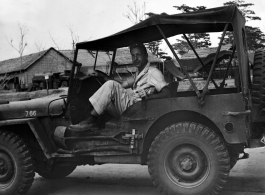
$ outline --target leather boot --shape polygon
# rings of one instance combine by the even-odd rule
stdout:
[[[69,128],[69,130],[78,131],[93,130],[98,129],[97,121],[97,117],[90,114],[87,119],[86,119],[82,121],[78,124],[74,125],[70,125]]]

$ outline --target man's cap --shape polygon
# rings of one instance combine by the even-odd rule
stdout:
[[[145,48],[146,49],[143,43],[139,42],[135,42],[131,44],[129,48],[130,48],[130,52],[133,48]]]
[[[130,49],[130,53],[132,49],[135,48],[142,48],[145,54],[146,53],[148,56],[147,50],[144,44],[140,42],[135,42],[131,44],[129,48]]]

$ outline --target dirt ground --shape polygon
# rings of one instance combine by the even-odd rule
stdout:
[[[96,195],[160,195],[153,185],[148,172],[147,166],[135,165],[105,164],[106,165],[84,166],[80,166],[70,175],[64,179],[47,180],[36,174],[34,183],[33,184],[27,195],[89,195],[87,194]],[[230,172],[230,176],[225,186],[220,195],[265,195],[265,176],[264,162],[265,160],[265,148],[258,148],[256,149],[247,149],[246,152],[250,154],[250,159],[239,160],[235,166]]]

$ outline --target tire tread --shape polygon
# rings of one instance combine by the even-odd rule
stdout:
[[[4,144],[9,146],[13,151],[14,155],[17,155],[18,159],[19,159],[18,164],[18,166],[22,166],[21,171],[20,180],[18,181],[17,188],[13,190],[10,194],[21,195],[25,194],[30,188],[34,180],[35,173],[34,168],[33,161],[30,153],[29,150],[23,141],[15,134],[11,132],[0,130],[0,139]]]
[[[155,139],[152,143],[149,150],[148,159],[147,163],[149,172],[152,178],[153,184],[162,194],[166,195],[170,195],[171,191],[162,185],[158,178],[159,178],[155,170],[155,165],[154,160],[156,156],[156,152],[157,150],[165,140],[170,138],[173,136],[177,136],[181,134],[191,134],[198,135],[206,141],[211,144],[215,151],[218,157],[220,165],[219,166],[219,177],[216,184],[209,190],[207,194],[217,194],[223,189],[226,182],[228,178],[230,169],[230,161],[229,154],[224,144],[220,139],[221,139],[216,133],[203,125],[191,122],[179,122],[181,123],[174,124],[166,128],[162,131],[160,133]]]

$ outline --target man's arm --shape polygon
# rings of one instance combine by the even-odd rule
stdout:
[[[166,85],[165,87],[162,88],[160,92],[153,94],[148,94],[150,95],[146,94],[146,93],[144,89],[139,89],[137,92],[141,98],[145,98],[145,100],[153,99],[166,98],[170,98],[171,96],[169,89]]]
[[[172,97],[171,96],[170,92],[167,86],[166,86],[164,87],[163,87],[161,91],[158,93],[147,95],[145,97],[146,100],[153,99],[168,98]]]

